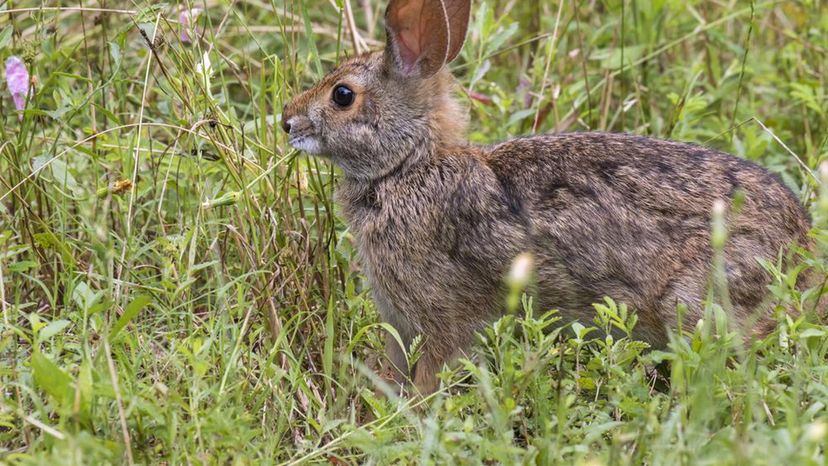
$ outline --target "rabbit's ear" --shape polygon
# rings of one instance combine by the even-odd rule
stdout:
[[[444,4],[449,24],[449,49],[446,63],[453,61],[459,53],[465,41],[470,17],[470,12],[471,0],[444,0]]]
[[[450,40],[450,25],[446,9],[442,0],[391,0],[386,12],[387,45],[386,50],[386,58],[403,76],[416,76],[422,78],[431,76],[441,69],[448,57]]]

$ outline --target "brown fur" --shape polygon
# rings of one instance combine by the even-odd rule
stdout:
[[[453,97],[453,80],[446,70],[411,75],[418,63],[400,64],[404,59],[392,52],[377,52],[349,60],[287,106],[282,116],[293,142],[302,147],[305,136],[318,142],[315,152],[331,158],[345,172],[336,194],[357,246],[381,316],[398,330],[407,345],[417,334],[425,337],[424,352],[413,373],[414,384],[425,393],[437,388],[436,371],[470,346],[474,332],[504,311],[503,278],[515,256],[526,251],[534,256],[539,309],[558,308],[565,319],[592,320],[592,304],[607,294],[639,311],[636,336],[659,348],[666,343],[666,329],[676,326],[676,305],[687,304],[689,325],[700,319],[711,269],[711,209],[715,200],[730,200],[739,192],[744,193],[744,206],[728,215],[730,236],[724,252],[734,322],[755,322],[753,329],[770,329],[769,309],[762,305],[770,279],[755,258],[774,259],[792,243],[807,244],[808,219],[796,198],[776,179],[759,166],[724,153],[697,146],[622,134],[588,133],[548,135],[517,139],[484,148],[464,143],[467,117]],[[343,82],[352,86],[358,98],[349,109],[338,108],[331,100],[332,89]],[[402,350],[389,338],[388,357],[397,368],[406,368]],[[396,378],[408,376],[402,369]]]

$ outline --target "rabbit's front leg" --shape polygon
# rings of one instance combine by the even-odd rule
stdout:
[[[406,345],[410,344],[410,333],[408,324],[397,309],[386,296],[382,289],[376,287],[372,293],[382,319],[397,331],[399,338],[386,330],[385,335],[385,360],[381,362],[379,375],[382,380],[396,388],[406,385],[409,380],[408,362],[405,350],[400,344]]]
[[[386,331],[385,340],[386,361],[383,362],[380,374],[381,379],[387,383],[391,384],[395,387],[405,385],[409,378],[407,360],[404,350],[400,346],[398,340]]]

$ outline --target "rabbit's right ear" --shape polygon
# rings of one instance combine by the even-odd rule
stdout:
[[[386,26],[387,34],[386,61],[404,76],[425,78],[434,75],[447,62],[455,58],[463,44],[469,19],[470,0],[392,0],[386,11]]]

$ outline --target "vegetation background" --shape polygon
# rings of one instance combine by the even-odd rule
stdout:
[[[646,352],[642,342],[607,339],[594,329],[633,326],[635,316],[610,300],[596,307],[596,318],[547,333],[556,315],[540,308],[519,319],[504,318],[481,335],[477,359],[444,376],[444,389],[431,399],[376,398],[371,369],[381,350],[382,330],[359,269],[350,235],[331,200],[337,172],[324,160],[310,159],[290,149],[279,127],[281,105],[349,54],[383,46],[383,0],[222,0],[151,2],[140,0],[0,0],[0,60],[16,54],[26,62],[34,84],[24,112],[18,114],[4,85],[0,102],[0,462],[12,464],[201,463],[236,464],[429,464],[824,464],[828,433],[828,327],[812,319],[780,316],[776,333],[745,347],[712,293],[707,319],[675,338],[668,352]],[[482,144],[533,132],[597,130],[622,131],[705,144],[757,162],[780,176],[811,210],[821,251],[807,255],[806,264],[823,270],[828,197],[820,188],[819,163],[828,157],[828,6],[824,0],[607,0],[561,1],[474,0],[471,34],[453,67],[472,117],[471,141]],[[791,289],[797,272],[768,263],[777,303],[806,310],[813,295]],[[671,364],[661,381],[650,368],[664,360]],[[179,13],[201,8],[190,22]]]

